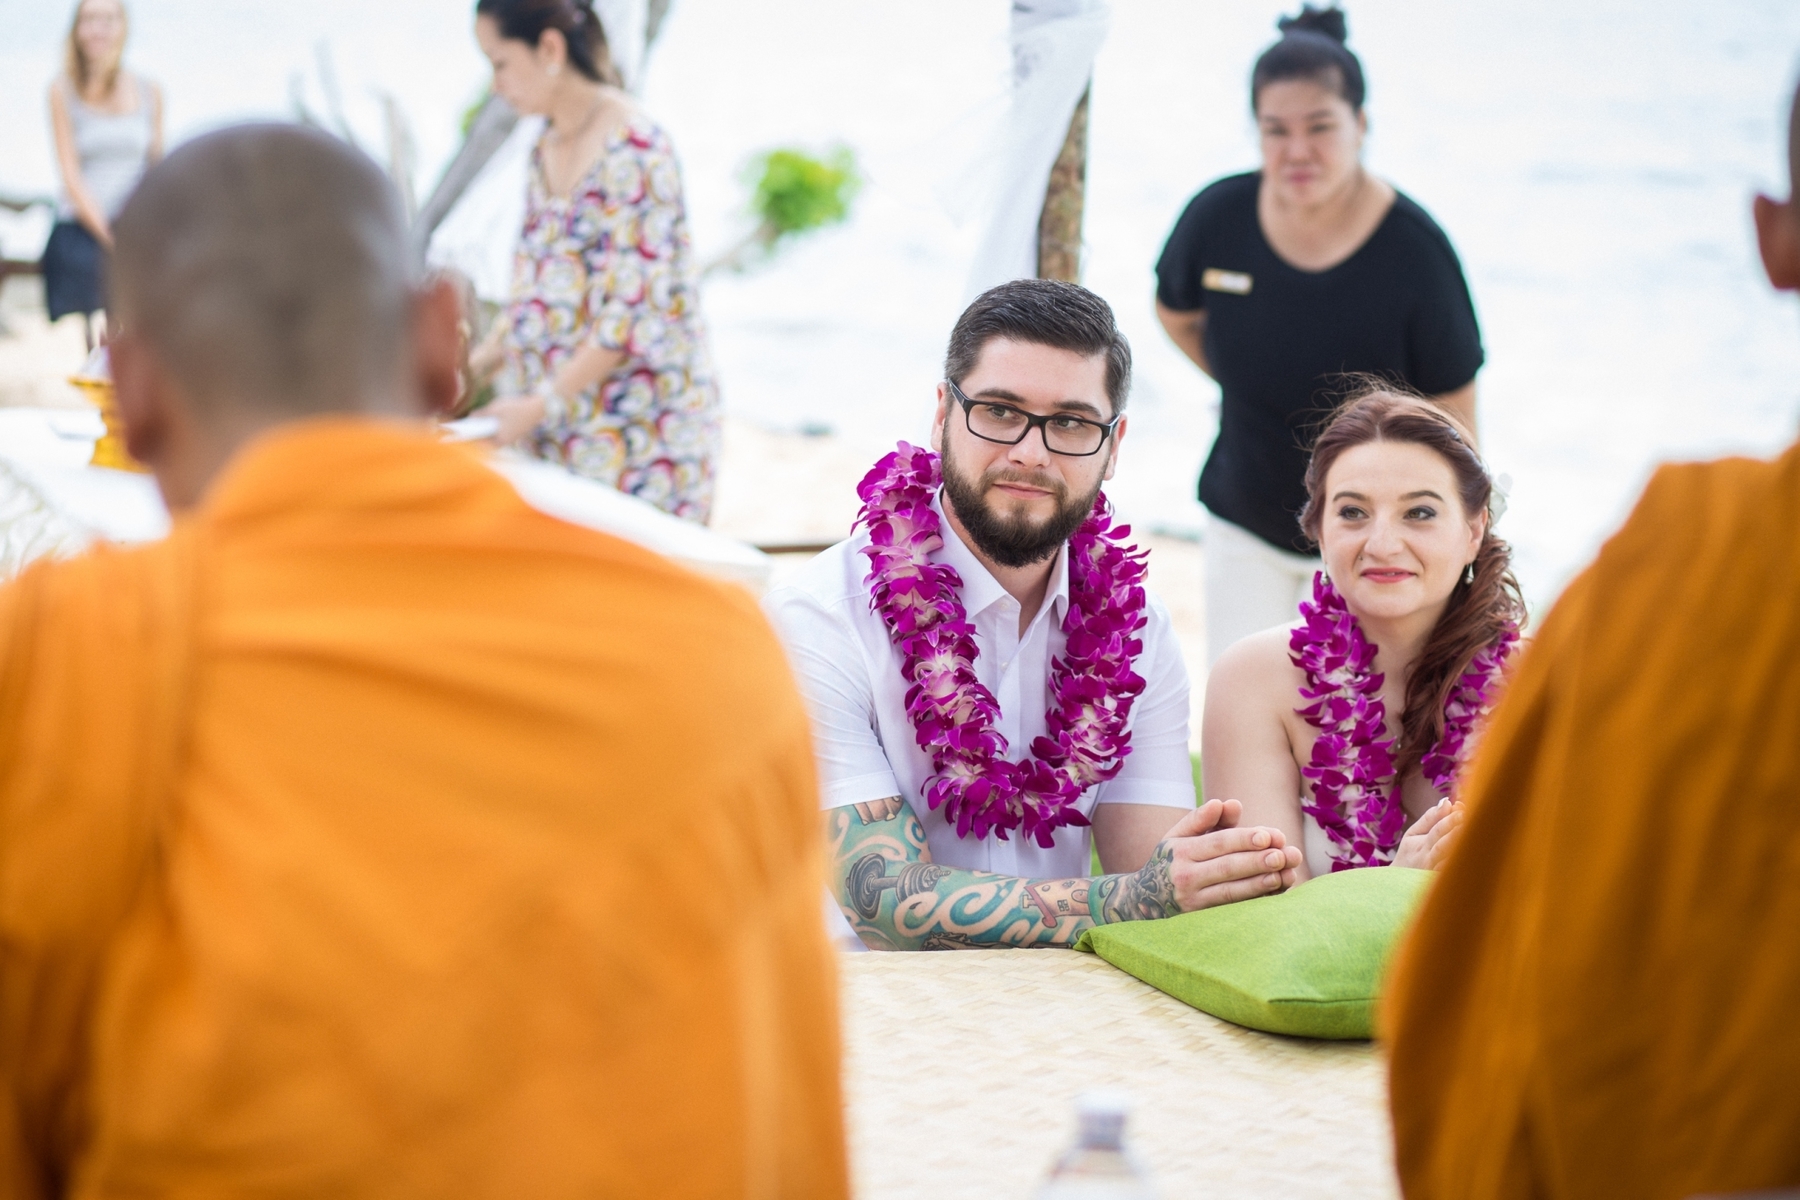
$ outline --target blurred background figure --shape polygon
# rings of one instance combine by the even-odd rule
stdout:
[[[111,224],[146,167],[162,156],[164,99],[158,86],[122,66],[130,22],[121,0],[80,0],[67,37],[64,70],[49,90],[50,121],[62,186],[55,223],[43,254],[46,305],[52,322],[71,314],[83,314],[90,350],[98,338],[93,316],[105,307],[105,269],[112,246]]]
[[[588,0],[479,0],[475,35],[493,68],[493,90],[522,114],[546,117],[546,129],[531,155],[525,216],[509,305],[472,362],[478,376],[494,375],[496,396],[486,410],[499,421],[498,439],[650,502],[674,514],[704,523],[710,515],[720,438],[718,391],[698,307],[695,271],[678,163],[669,137],[619,85],[600,22]]]
[[[1348,50],[1345,14],[1306,6],[1299,16],[1280,20],[1281,39],[1259,57],[1252,75],[1252,101],[1263,157],[1262,170],[1221,179],[1194,197],[1178,221],[1157,264],[1156,312],[1172,341],[1222,388],[1218,435],[1201,475],[1199,493],[1207,509],[1206,627],[1208,666],[1242,636],[1291,621],[1321,562],[1296,520],[1306,500],[1304,479],[1311,436],[1326,419],[1347,373],[1375,374],[1437,399],[1468,429],[1475,430],[1475,375],[1484,360],[1479,331],[1460,263],[1445,234],[1420,206],[1363,167],[1361,155],[1368,124],[1361,62]]]

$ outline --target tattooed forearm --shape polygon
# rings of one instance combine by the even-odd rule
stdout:
[[[1135,873],[1112,875],[1096,880],[1094,886],[1099,924],[1145,919],[1155,919],[1176,915],[1180,910],[1176,899],[1171,870],[1173,858],[1171,846],[1165,841],[1156,847],[1145,866]]]
[[[857,803],[851,806],[864,825],[870,825],[898,818],[905,806],[900,797],[894,796],[870,802]]]
[[[1069,946],[1092,925],[1168,916],[1177,912],[1168,845],[1160,845],[1139,872],[1091,878],[1029,879],[932,864],[921,825],[905,800],[893,798],[836,808],[827,813],[831,887],[842,911],[865,944],[877,949],[944,949],[1019,946]]]
[[[930,891],[952,871],[928,862],[914,862],[903,865],[896,877],[886,877],[887,860],[878,851],[867,854],[851,866],[845,878],[845,894],[860,916],[866,920],[878,918],[884,891],[892,889],[898,904]]]

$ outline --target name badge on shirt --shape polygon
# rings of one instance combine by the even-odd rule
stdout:
[[[1253,279],[1250,274],[1213,268],[1208,268],[1203,273],[1202,282],[1204,289],[1240,295],[1247,295],[1252,291]]]

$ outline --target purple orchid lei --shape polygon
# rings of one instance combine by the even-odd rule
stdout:
[[[1047,735],[1034,739],[1029,759],[1008,761],[1006,738],[994,728],[1000,705],[976,676],[974,629],[959,598],[963,582],[955,569],[929,559],[943,544],[939,515],[930,506],[941,482],[937,454],[902,442],[876,464],[857,487],[863,506],[855,524],[868,529],[871,597],[902,657],[906,707],[920,748],[930,755],[935,769],[924,791],[931,809],[942,807],[961,838],[1006,837],[1014,829],[1050,848],[1057,827],[1090,824],[1075,805],[1085,789],[1116,776],[1130,750],[1129,713],[1146,683],[1131,668],[1143,645],[1136,635],[1145,627],[1144,552],[1123,541],[1131,527],[1111,525],[1110,507],[1103,495],[1069,541],[1070,603],[1062,627],[1066,637],[1065,653],[1051,663]]]
[[[1299,604],[1305,623],[1290,634],[1290,659],[1308,678],[1299,695],[1310,703],[1294,711],[1320,732],[1302,776],[1312,781],[1313,801],[1302,809],[1316,819],[1330,840],[1333,871],[1391,863],[1406,824],[1392,753],[1395,738],[1384,738],[1386,710],[1379,693],[1385,677],[1370,670],[1379,647],[1369,642],[1340,594],[1322,572],[1315,574],[1312,601]],[[1450,795],[1474,724],[1484,712],[1518,636],[1517,628],[1511,628],[1474,656],[1461,675],[1446,704],[1444,732],[1421,760],[1421,771],[1440,794]]]

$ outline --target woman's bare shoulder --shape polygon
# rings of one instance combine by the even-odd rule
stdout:
[[[1234,720],[1259,712],[1272,720],[1283,720],[1294,708],[1298,688],[1305,678],[1287,657],[1291,626],[1279,626],[1249,636],[1230,646],[1210,670],[1206,690],[1207,712],[1234,713]]]
[[[1237,688],[1289,688],[1301,679],[1301,674],[1289,659],[1289,641],[1294,625],[1283,625],[1269,628],[1241,639],[1228,648],[1210,670],[1209,685],[1220,680]]]

